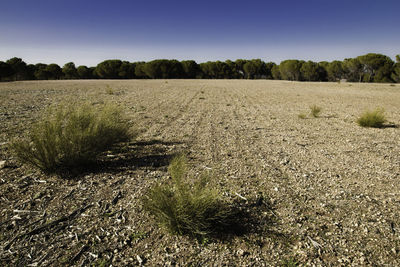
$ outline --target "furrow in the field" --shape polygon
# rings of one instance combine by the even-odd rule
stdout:
[[[142,128],[145,129],[145,133],[143,133],[143,138],[150,137],[155,139],[159,139],[166,128],[168,128],[170,124],[178,119],[185,114],[198,94],[198,92],[194,90],[187,90],[183,89],[177,90],[173,88],[168,87],[161,90],[154,90],[152,96],[156,104],[150,107],[146,107],[146,111],[141,113],[145,115],[146,123],[142,124]],[[156,102],[158,99],[163,99],[159,102]]]

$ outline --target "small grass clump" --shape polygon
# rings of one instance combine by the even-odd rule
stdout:
[[[144,199],[144,207],[149,213],[153,215],[158,223],[172,234],[187,235],[198,238],[202,240],[208,236],[218,233],[223,228],[228,226],[232,212],[220,198],[217,190],[208,186],[209,175],[202,175],[198,180],[193,183],[187,182],[187,164],[184,156],[179,156],[173,159],[168,169],[172,179],[170,183],[166,184],[159,184],[150,189]]]
[[[312,105],[311,107],[310,105],[310,112],[311,116],[315,118],[319,117],[320,114],[322,110],[322,108],[316,105]]]
[[[306,119],[307,115],[304,113],[300,113],[299,115],[298,113],[298,118],[302,119]]]
[[[106,94],[110,95],[114,95],[115,92],[113,88],[112,88],[108,85],[107,84],[105,90]]]
[[[357,122],[360,126],[365,127],[381,128],[387,120],[386,119],[383,108],[376,108],[375,110],[371,111],[365,111],[357,120]]]
[[[118,106],[111,104],[100,105],[96,106],[86,102],[80,103],[62,104],[58,106],[51,106],[44,114],[41,120],[34,124],[29,133],[27,138],[20,140],[16,140],[11,144],[11,148],[15,153],[21,162],[29,164],[47,173],[53,173],[55,172],[82,168],[94,162],[102,152],[106,151],[117,143],[129,140],[130,136],[127,121],[123,116],[122,111]]]

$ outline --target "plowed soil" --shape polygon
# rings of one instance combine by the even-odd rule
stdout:
[[[135,80],[119,81],[103,80],[99,81],[51,81],[0,83],[0,266],[7,266],[134,266],[292,266],[299,265],[322,266],[400,266],[400,127],[400,85],[335,83],[308,83],[277,81],[217,80]],[[19,163],[7,146],[14,138],[22,135],[50,104],[76,98],[97,102],[112,101],[124,106],[133,125],[140,133],[135,140],[103,155],[99,167],[75,177],[50,176]],[[169,179],[167,167],[172,157],[179,152],[187,153],[191,170],[190,177],[195,178],[202,172],[210,172],[221,193],[222,198],[246,211],[249,218],[242,218],[245,231],[213,240],[194,240],[184,236],[172,236],[158,226],[142,207],[142,196],[155,183]],[[363,128],[355,123],[361,112],[383,106],[388,120],[383,129]],[[322,108],[321,116],[315,118],[309,115],[309,106],[316,104]],[[307,118],[298,118],[303,112]]]

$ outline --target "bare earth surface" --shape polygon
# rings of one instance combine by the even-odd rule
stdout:
[[[303,83],[279,81],[209,80],[146,80],[104,81],[51,81],[0,83],[0,266],[109,266],[162,265],[199,266],[295,266],[290,264],[317,266],[400,266],[400,128],[394,127],[400,124],[400,85],[374,84]],[[132,122],[141,133],[136,140],[104,155],[100,167],[73,179],[45,175],[16,161],[6,145],[15,137],[22,135],[49,104],[73,97],[97,102],[112,101],[124,105]],[[173,155],[182,151],[188,154],[192,178],[204,171],[211,171],[224,199],[249,212],[249,218],[243,218],[244,234],[232,234],[221,239],[202,242],[185,237],[173,236],[160,229],[149,215],[142,210],[141,198],[152,184],[168,179],[167,166]],[[355,121],[361,112],[377,107],[384,107],[390,124],[384,129],[360,128]],[[315,104],[323,108],[320,118],[299,119],[299,113],[309,113],[309,106]]]

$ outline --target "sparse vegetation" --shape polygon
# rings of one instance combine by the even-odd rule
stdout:
[[[20,161],[27,163],[45,172],[56,172],[68,168],[78,168],[83,167],[95,161],[100,154],[108,149],[115,144],[129,139],[129,128],[126,119],[123,117],[121,109],[115,105],[111,104],[96,106],[89,103],[73,103],[50,107],[45,113],[41,120],[34,124],[26,139],[20,140],[16,140],[12,143],[11,147]]]
[[[322,108],[316,105],[312,105],[311,107],[310,105],[310,112],[311,116],[315,118],[319,117],[322,110]]]
[[[213,80],[180,80],[168,80],[168,91],[165,90],[165,80],[138,80],[36,81],[0,83],[0,187],[2,218],[0,230],[0,266],[45,266],[80,265],[84,266],[181,265],[228,264],[246,266],[286,266],[351,265],[400,266],[400,239],[394,233],[399,225],[400,211],[393,200],[400,190],[400,184],[395,182],[399,167],[398,125],[400,121],[400,91],[388,84],[354,84],[296,83],[283,81]],[[8,147],[13,137],[30,138],[29,129],[49,103],[57,103],[62,99],[76,99],[89,98],[95,103],[114,103],[127,108],[126,112],[141,132],[137,141],[119,144],[101,154],[94,165],[68,173],[61,172],[61,177],[75,177],[66,181],[17,163],[17,158]],[[175,193],[174,184],[168,172],[168,165],[178,151],[188,151],[188,170],[182,179],[191,190],[203,171],[209,171],[207,189],[217,188],[222,209],[234,215],[213,227],[211,235],[196,237],[171,235],[166,229],[160,227],[156,218],[145,210],[143,200],[154,185],[169,187]],[[384,123],[385,130],[362,128],[355,122],[364,111],[384,107],[388,122]],[[321,119],[311,117],[309,107],[312,103],[322,107]],[[107,83],[115,90],[114,96],[104,93]],[[301,112],[307,117],[303,120],[297,117]]]
[[[112,89],[109,85],[106,85],[106,89],[105,90],[106,94],[113,95],[114,93],[113,87]]]
[[[187,176],[187,165],[185,157],[181,155],[173,159],[168,169],[172,179],[170,184],[160,184],[153,187],[148,193],[144,200],[144,208],[151,213],[160,225],[172,233],[182,235],[186,234],[190,236],[202,239],[217,232],[228,223],[231,212],[219,197],[218,191],[210,187],[208,183],[210,177],[207,175],[202,175],[195,183],[190,183]]]
[[[298,118],[302,119],[306,119],[307,115],[304,113],[300,113],[299,115],[298,113]]]
[[[383,108],[377,108],[373,111],[367,111],[362,114],[357,120],[357,122],[360,126],[365,127],[381,128],[387,120],[386,119]]]

